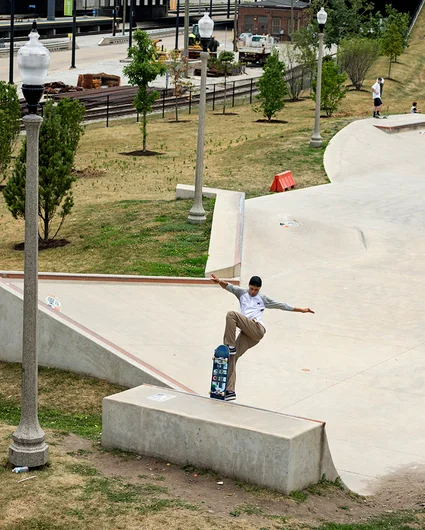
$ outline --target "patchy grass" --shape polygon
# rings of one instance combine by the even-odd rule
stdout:
[[[14,475],[6,457],[11,435],[19,420],[20,366],[2,363],[0,367],[0,455],[0,526],[2,530],[54,530],[66,528],[73,530],[139,530],[218,530],[222,528],[235,530],[424,530],[425,514],[416,508],[422,498],[421,488],[409,483],[406,499],[409,509],[387,511],[389,505],[387,488],[384,497],[367,500],[344,489],[341,485],[323,479],[320,484],[288,496],[256,486],[234,481],[210,471],[190,466],[182,467],[144,456],[117,450],[107,451],[98,446],[101,427],[101,403],[104,396],[119,391],[121,387],[58,370],[40,368],[40,421],[50,448],[50,463],[43,468],[24,475]],[[29,481],[18,483],[20,479],[32,477]],[[416,497],[412,497],[412,488],[418,491]],[[48,423],[53,416],[55,424]],[[65,435],[65,431],[78,434]]]

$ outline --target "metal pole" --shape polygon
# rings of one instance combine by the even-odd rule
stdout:
[[[189,78],[188,57],[188,49],[189,29],[190,9],[189,0],[185,0],[184,23],[184,48],[183,55],[185,63],[185,78]]]
[[[107,95],[107,99],[106,114],[106,127],[109,127],[109,95]]]
[[[9,84],[14,84],[14,29],[15,7],[15,0],[10,0],[11,5],[10,12],[10,36],[9,43],[10,47],[9,54]]]
[[[167,91],[168,90],[163,90],[162,93],[162,118],[164,118],[165,114],[165,95]]]
[[[215,108],[215,101],[216,89],[216,85],[214,82],[213,87],[213,100],[212,109],[214,112]]]
[[[191,114],[192,100],[192,89],[193,88],[189,87],[189,114]]]
[[[227,0],[227,19],[231,18],[230,17],[230,0]]]
[[[315,117],[314,130],[313,134],[311,138],[310,145],[312,147],[318,148],[322,147],[322,138],[320,134],[320,117],[321,95],[321,88],[322,68],[323,46],[323,27],[322,30],[319,34],[319,41],[318,64],[318,68],[316,90],[316,96]]]
[[[76,21],[76,0],[73,0],[73,14],[72,35],[72,46],[71,65],[70,69],[76,68],[75,63],[75,59],[76,39],[76,34],[77,30]]]
[[[178,41],[179,43],[179,25],[180,21],[179,20],[180,4],[180,0],[177,0],[176,11],[176,24],[175,43],[175,50],[178,50],[179,48]]]
[[[122,0],[123,2],[123,12],[122,29],[122,33],[123,37],[125,35],[125,31],[126,15],[127,1],[129,0]]]
[[[209,15],[212,19],[212,10],[213,0],[210,0]]]
[[[250,84],[250,104],[252,104],[253,88],[253,80],[251,77]]]
[[[117,9],[117,5],[116,0],[114,0],[114,4],[113,23],[113,30],[112,35],[115,36],[116,36],[116,31]]]
[[[237,50],[237,41],[238,27],[237,29],[238,21],[238,0],[235,0],[234,17],[234,32],[233,47],[233,51],[236,52]]]
[[[47,4],[48,9],[47,20],[50,21],[54,21],[55,19],[55,0],[48,0],[48,6]]]
[[[21,416],[19,426],[13,434],[13,442],[9,449],[9,462],[17,466],[39,467],[45,464],[48,459],[48,447],[45,442],[45,434],[39,425],[38,416],[38,403],[37,399],[38,389],[37,332],[38,296],[38,176],[39,150],[39,131],[43,119],[35,114],[29,114],[23,118],[27,136],[25,216],[24,292],[23,307],[22,385]]]
[[[233,81],[232,99],[232,107],[234,107],[235,99],[235,81]]]
[[[189,223],[200,224],[206,221],[206,217],[202,202],[203,169],[204,159],[204,136],[206,105],[206,91],[207,63],[209,54],[206,50],[200,53],[201,63],[201,74],[200,95],[199,106],[198,127],[197,150],[196,165],[195,186],[194,203],[190,211],[188,218]]]
[[[294,0],[291,0],[291,23],[290,34],[289,36],[290,38],[291,43],[293,39],[294,25]]]
[[[133,21],[133,0],[130,0],[129,11],[129,49],[132,45],[132,41]]]

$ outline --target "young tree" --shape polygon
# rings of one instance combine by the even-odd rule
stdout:
[[[283,51],[283,56],[286,67],[286,74],[285,78],[289,94],[293,102],[294,101],[298,100],[301,93],[304,87],[306,68],[303,64],[300,64],[300,54],[294,46],[287,45]]]
[[[134,105],[137,110],[142,116],[141,126],[143,138],[143,152],[146,152],[147,130],[147,113],[151,111],[153,103],[159,96],[159,91],[150,91],[148,88],[149,83],[153,81],[159,76],[164,74],[167,70],[167,66],[158,60],[158,53],[156,48],[146,32],[139,30],[135,30],[133,38],[136,44],[129,49],[128,54],[132,61],[123,68],[123,72],[128,78],[131,85],[138,86],[138,92],[134,101]]]
[[[224,75],[224,93],[223,112],[224,115],[226,112],[226,107],[227,85],[227,77],[231,72],[232,68],[232,64],[234,60],[234,53],[230,51],[222,51],[218,57],[218,61],[220,64],[220,68]]]
[[[389,58],[389,63],[388,78],[391,78],[391,65],[396,59],[404,50],[403,37],[396,23],[392,22],[387,24],[383,33],[381,40],[381,53]]]
[[[293,33],[292,38],[295,49],[298,55],[298,63],[302,68],[304,78],[311,83],[316,69],[316,62],[318,47],[318,39],[313,24],[306,27],[303,27]]]
[[[256,111],[261,111],[266,118],[270,121],[279,111],[283,109],[285,103],[284,99],[287,94],[287,86],[284,78],[285,74],[285,64],[279,58],[276,49],[267,59],[263,69],[263,73],[257,84],[259,91],[257,97],[260,101],[259,106],[253,109]]]
[[[41,228],[39,232],[39,238],[46,246],[56,237],[66,217],[70,213],[74,203],[71,187],[76,178],[72,175],[72,169],[78,144],[83,130],[82,122],[85,111],[84,106],[77,100],[62,99],[56,106],[52,100],[48,100],[44,108],[43,121],[40,130],[39,157],[39,213]],[[20,152],[17,158],[13,174],[9,180],[3,192],[7,206],[14,218],[25,218],[26,149],[26,141],[24,141]],[[55,232],[52,237],[52,223],[56,216],[61,220]]]
[[[321,110],[325,111],[327,116],[330,117],[338,107],[341,100],[345,97],[347,90],[344,86],[347,77],[345,73],[339,74],[337,64],[332,60],[324,60],[322,68],[321,100],[320,105]],[[312,97],[315,102],[316,99],[316,92],[317,80],[314,80],[313,85],[313,95]]]
[[[379,56],[379,44],[374,40],[358,37],[347,39],[343,39],[340,44],[339,51],[339,60],[341,67],[347,74],[356,90],[360,90],[366,77],[367,72]]]
[[[7,171],[9,167],[12,153],[19,135],[20,127],[20,119],[21,115],[19,102],[17,94],[16,87],[0,80],[0,182],[4,181],[7,175]]]
[[[171,81],[174,86],[175,106],[175,118],[177,123],[179,121],[178,116],[178,103],[179,97],[181,97],[185,88],[192,86],[191,82],[185,80],[186,71],[187,65],[187,61],[181,54],[179,50],[172,50],[170,53],[170,61],[168,65],[168,70],[171,75],[172,81]]]

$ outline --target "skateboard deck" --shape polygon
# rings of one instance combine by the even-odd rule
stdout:
[[[228,347],[225,345],[220,345],[215,349],[213,359],[212,377],[211,382],[210,397],[214,399],[225,400],[225,396],[228,374],[229,356],[230,356]]]

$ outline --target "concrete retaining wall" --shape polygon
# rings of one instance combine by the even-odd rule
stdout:
[[[110,343],[63,315],[51,309],[45,304],[39,303],[39,332],[38,339],[39,365],[53,367],[99,378],[130,388],[146,383],[158,384],[165,387],[187,390],[184,386],[173,380],[119,347]],[[22,327],[23,311],[22,294],[21,290],[0,280],[0,360],[8,362],[21,362],[22,356]]]
[[[202,192],[203,197],[210,198],[216,198],[207,262],[205,270],[205,276],[208,277],[213,273],[226,278],[240,277],[241,266],[244,214],[245,194],[241,192],[237,192],[212,188],[203,187]],[[188,185],[178,184],[176,188],[176,197],[186,199],[194,197],[194,186]]]
[[[222,402],[196,395],[144,385],[103,399],[103,411],[102,444],[109,449],[117,448],[163,459],[181,465],[191,464],[198,467],[211,469],[220,474],[280,491],[287,494],[294,490],[301,490],[319,481],[325,473],[328,480],[335,480],[338,474],[333,464],[328,447],[324,423],[253,408],[232,403]]]

